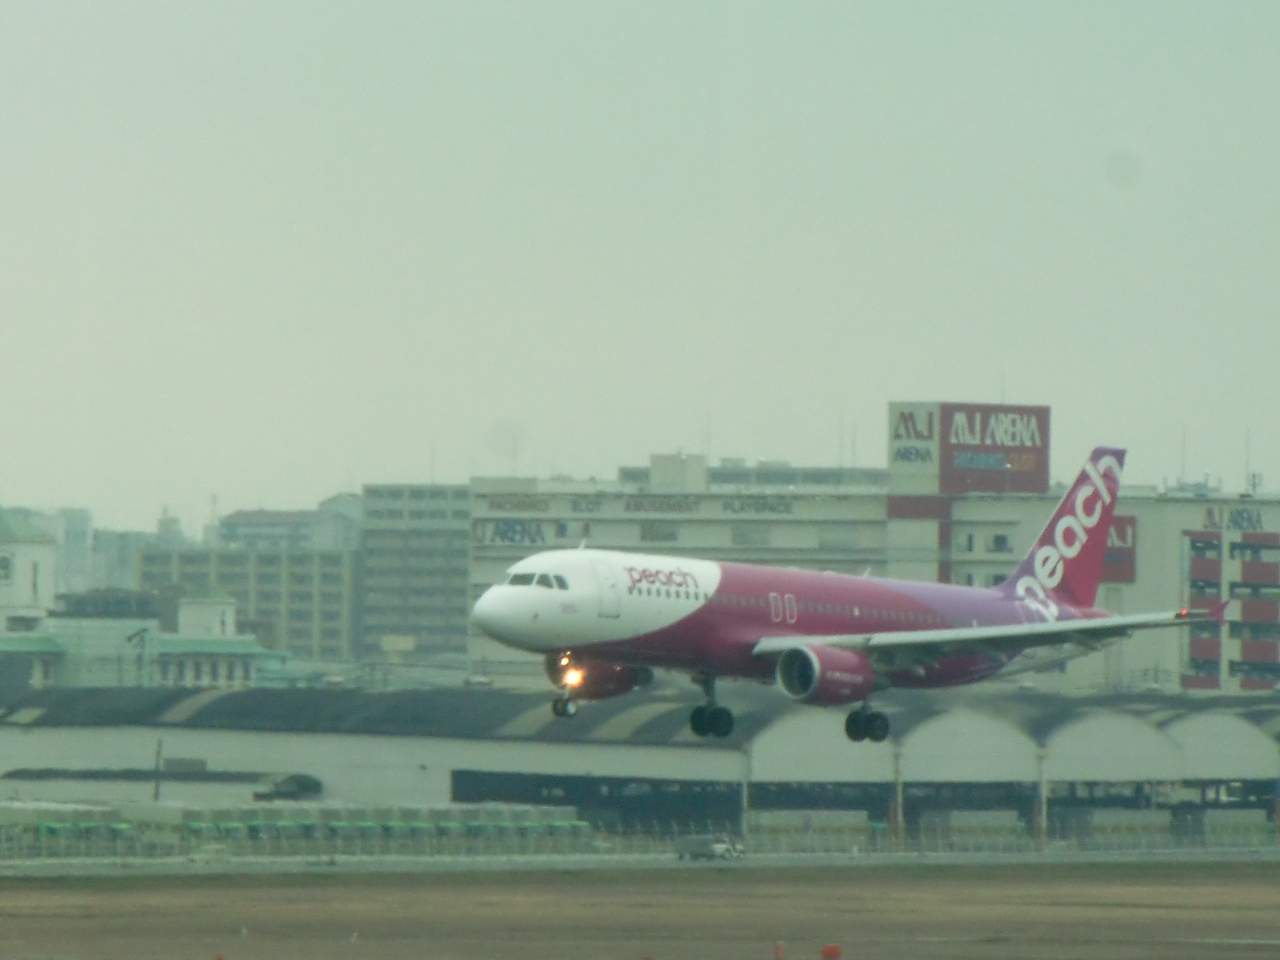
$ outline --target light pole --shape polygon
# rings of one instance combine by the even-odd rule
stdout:
[[[148,685],[144,680],[144,671],[146,664],[146,639],[150,628],[145,626],[126,636],[126,643],[130,646],[137,645],[137,651],[135,663],[136,667],[137,685],[140,687]],[[145,680],[149,680],[149,676]]]

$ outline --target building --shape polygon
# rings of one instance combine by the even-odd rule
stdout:
[[[54,605],[58,550],[55,538],[18,511],[0,510],[0,629],[5,633],[35,632]]]
[[[1255,848],[1275,845],[1280,708],[1245,697],[1192,698],[1154,694],[1073,698],[984,687],[938,693],[893,691],[882,704],[893,716],[894,737],[882,744],[851,744],[844,735],[842,711],[792,705],[780,693],[750,684],[731,684],[723,690],[741,721],[729,738],[699,739],[688,732],[687,715],[698,694],[691,687],[634,693],[587,706],[570,724],[551,715],[542,696],[495,690],[425,690],[383,694],[329,690],[101,691],[79,698],[46,691],[25,691],[0,699],[0,775],[8,795],[23,799],[150,800],[154,780],[135,771],[154,755],[157,729],[163,729],[165,757],[184,758],[184,769],[206,774],[164,784],[168,799],[203,809],[242,807],[263,771],[304,774],[322,783],[326,802],[384,809],[410,804],[493,803],[571,805],[598,830],[654,833],[746,830],[755,843],[769,843],[771,811],[797,811],[795,833],[819,832],[819,811],[858,811],[903,838],[955,824],[966,811],[1004,811],[1004,839],[1039,835],[1090,848],[1116,844],[1119,827],[1131,849],[1168,846],[1176,830],[1186,845],[1205,845],[1214,819],[1245,819],[1246,832],[1233,842]],[[827,852],[851,853],[848,838]]]
[[[383,657],[384,637],[401,655],[405,638],[410,638],[416,655],[466,651],[469,607],[468,582],[468,545],[470,537],[470,489],[464,485],[402,485],[378,484],[363,487],[364,510],[360,539],[361,596],[359,614],[361,651],[364,656]]]
[[[624,467],[616,481],[479,477],[472,482],[471,593],[473,600],[517,560],[539,551],[587,543],[597,547],[985,586],[1001,583],[1034,542],[1066,488],[1050,484],[1049,408],[939,403],[902,403],[889,406],[888,471],[806,470],[769,462],[750,469],[737,460],[711,467],[700,456],[654,456],[648,469]],[[1280,681],[1280,500],[1249,494],[1239,497],[1199,486],[1157,487],[1125,485],[1110,539],[1098,605],[1121,614],[1207,606],[1228,598],[1227,626],[1147,632],[1092,656],[1069,662],[1059,673],[1030,675],[1023,682],[1075,694],[1138,690],[1236,692],[1271,691]],[[535,672],[535,658],[473,634],[468,643],[473,673]],[[1073,478],[1079,465],[1071,462],[1063,470]]]
[[[214,542],[207,545],[225,549],[238,549],[267,552],[339,551],[356,549],[359,541],[361,505],[359,496],[352,494],[340,494],[323,501],[317,510],[250,510],[238,511],[221,518],[214,529]]]
[[[141,551],[157,543],[157,534],[144,531],[120,531],[97,529],[93,531],[92,552],[92,569],[88,589],[106,589],[129,590],[134,588],[137,580],[138,558]]]
[[[348,550],[269,551],[263,550],[191,548],[169,549],[154,547],[140,553],[137,588],[156,592],[175,591],[182,596],[199,596],[211,590],[223,591],[236,602],[239,632],[255,634],[266,647],[307,658],[326,660],[347,660],[353,657],[353,628],[356,605],[356,552]]]
[[[37,631],[0,636],[0,690],[82,687],[148,687],[163,686],[236,689],[256,686],[258,671],[265,665],[275,665],[281,658],[259,645],[253,637],[235,633],[235,604],[231,597],[209,594],[178,602],[176,630],[164,630],[158,617],[137,615],[152,612],[141,598],[116,597],[116,603],[104,603],[101,596],[70,603],[79,612],[94,611],[94,615],[70,616],[57,612],[43,621]]]
[[[57,593],[83,591],[91,585],[93,564],[92,555],[93,530],[91,512],[78,508],[62,508],[51,512],[18,507],[8,509],[10,516],[19,520],[33,530],[41,532],[55,543],[56,567],[54,586]]]

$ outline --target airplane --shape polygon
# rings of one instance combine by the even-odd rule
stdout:
[[[574,717],[580,702],[616,697],[651,681],[655,667],[689,673],[706,698],[690,715],[691,732],[699,737],[731,735],[735,716],[715,698],[717,678],[774,682],[796,702],[826,707],[852,707],[844,723],[849,740],[883,742],[890,734],[889,719],[870,707],[870,696],[890,688],[944,688],[1044,669],[1107,647],[1136,631],[1222,618],[1224,603],[1208,611],[1175,611],[1118,616],[1094,606],[1125,457],[1123,448],[1096,447],[1030,550],[1010,577],[991,589],[587,548],[540,552],[516,563],[476,601],[470,619],[480,631],[508,646],[543,654],[548,677],[559,692],[551,704],[555,716]]]

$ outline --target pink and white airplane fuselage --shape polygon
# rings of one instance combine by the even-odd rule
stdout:
[[[888,720],[865,706],[869,694],[890,687],[937,688],[1043,668],[1098,650],[1137,629],[1174,625],[1191,620],[1186,611],[1118,617],[1093,606],[1125,452],[1100,447],[1093,454],[1026,558],[1007,581],[989,589],[585,548],[542,552],[518,562],[474,605],[473,622],[485,633],[505,644],[546,655],[548,674],[562,692],[554,705],[557,715],[573,715],[577,702],[621,694],[646,681],[654,667],[689,672],[705,689],[708,703],[694,711],[690,724],[698,735],[725,735],[733,728],[732,714],[715,703],[714,682],[717,676],[776,682],[795,700],[820,706],[862,704],[845,722],[850,738],[880,740],[888,735]]]

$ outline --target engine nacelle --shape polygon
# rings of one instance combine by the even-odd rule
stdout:
[[[654,677],[652,669],[598,661],[577,660],[564,655],[548,655],[545,660],[546,673],[554,686],[564,688],[570,697],[577,700],[600,700],[622,695],[638,687],[651,683]]]
[[[789,696],[800,702],[822,706],[838,706],[863,700],[872,692],[874,683],[874,669],[868,657],[860,651],[843,649],[820,645],[793,648],[784,652],[777,661],[776,676],[778,684]]]

